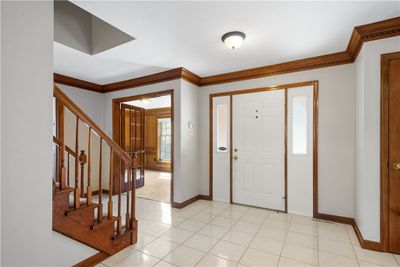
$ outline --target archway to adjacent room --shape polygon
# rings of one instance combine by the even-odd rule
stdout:
[[[134,157],[136,154],[138,166],[135,172],[136,182],[136,197],[169,203],[173,203],[173,160],[174,156],[173,145],[174,134],[173,133],[174,121],[173,90],[113,99],[113,139],[128,153]],[[128,190],[123,185],[123,189]]]

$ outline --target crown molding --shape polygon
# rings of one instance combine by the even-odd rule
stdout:
[[[349,42],[346,51],[351,58],[354,63],[361,49],[364,42],[393,37],[399,35],[400,35],[400,17],[393,18],[377,22],[363,25],[355,27],[353,31]]]
[[[60,74],[56,73],[53,74],[54,83],[57,83],[71,86],[92,91],[103,93],[103,86],[98,84],[79,79]]]
[[[169,81],[171,80],[180,79],[182,76],[182,68],[173,69],[153,74],[144,76],[132,79],[120,81],[118,82],[107,84],[103,86],[104,92],[111,92],[141,86]]]
[[[364,43],[370,41],[392,37],[400,35],[400,17],[397,17],[355,27],[353,31],[346,50],[341,52],[287,62],[283,63],[248,69],[204,77],[201,77],[182,67],[150,75],[103,85],[89,82],[58,74],[54,74],[54,82],[64,84],[98,92],[104,93],[157,83],[178,79],[183,79],[198,86],[206,86],[239,81],[289,73],[321,68],[353,63],[356,59]]]
[[[294,72],[320,68],[352,63],[351,59],[345,51],[336,53],[320,56],[298,60],[272,65],[249,69],[233,72],[210,76],[201,78],[201,86],[206,86],[225,83],[234,82],[244,80],[260,78],[269,76],[278,75]]]
[[[341,52],[320,56],[283,63],[256,68],[210,76],[201,78],[201,86],[205,86],[251,79],[283,74],[300,71],[353,63],[356,59],[360,50],[364,42],[387,38],[400,35],[400,17],[396,17],[394,18],[355,27],[350,39],[346,50]]]
[[[181,78],[198,86],[202,85],[201,84],[201,77],[188,70],[184,68],[180,68],[182,69],[181,76]]]

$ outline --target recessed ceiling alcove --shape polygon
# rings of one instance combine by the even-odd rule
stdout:
[[[122,31],[110,24],[68,1],[54,1],[54,40],[57,42],[90,55],[94,55],[131,41],[135,39],[135,38]]]

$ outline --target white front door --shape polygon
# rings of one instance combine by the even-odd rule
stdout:
[[[284,153],[285,122],[284,105],[284,90],[275,90],[262,92],[236,95],[233,96],[232,103],[233,112],[232,116],[233,160],[233,202],[237,203],[278,210],[285,210]]]

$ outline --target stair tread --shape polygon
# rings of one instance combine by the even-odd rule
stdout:
[[[85,204],[79,205],[81,206],[77,209],[74,209],[73,207],[69,209],[69,210],[65,212],[65,215],[68,216],[70,214],[78,212],[81,210],[87,209],[89,208],[93,208],[93,209],[98,207],[99,205],[95,203],[91,203],[93,204]]]
[[[102,222],[98,223],[98,222],[96,223],[92,226],[91,227],[92,230],[108,225],[117,221],[118,221],[118,217],[113,216],[112,218],[108,218],[107,216],[104,216]]]
[[[58,188],[55,190],[55,193],[58,194],[70,193],[74,191],[74,188],[68,187],[68,188],[61,190]]]
[[[112,236],[112,240],[116,240],[120,239],[126,235],[127,234],[133,232],[133,229],[132,228],[128,229],[127,230],[125,226],[124,226],[119,234],[116,231],[113,237]]]

